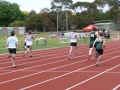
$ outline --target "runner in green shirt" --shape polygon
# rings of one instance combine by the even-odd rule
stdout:
[[[89,51],[89,55],[88,59],[90,60],[90,59],[92,52],[93,48],[93,44],[96,38],[99,36],[98,33],[97,29],[94,27],[93,26],[93,31],[91,31],[90,36],[90,40],[89,47],[90,47]],[[95,47],[95,46],[94,45],[94,47]]]
[[[96,39],[93,44],[93,47],[97,41],[96,50],[98,54],[98,59],[96,63],[96,67],[97,66],[99,65],[99,61],[100,61],[103,54],[103,53],[105,46],[105,39],[103,37],[103,32],[99,32],[99,37],[97,38]],[[103,47],[104,47],[104,48],[103,49]]]

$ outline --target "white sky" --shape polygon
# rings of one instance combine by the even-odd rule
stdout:
[[[23,11],[28,11],[29,12],[33,9],[34,10],[38,13],[40,10],[41,9],[45,8],[49,8],[52,6],[50,4],[51,0],[5,0],[10,2],[13,3],[13,2],[18,4],[19,6],[20,4],[20,9]],[[82,1],[80,2],[84,1],[85,3],[85,1],[89,2],[93,2],[95,0],[73,0],[73,3],[75,3],[79,1]]]

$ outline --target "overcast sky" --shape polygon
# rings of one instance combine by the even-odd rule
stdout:
[[[5,0],[10,2],[13,3],[14,2],[18,4],[19,6],[20,4],[20,9],[23,11],[28,11],[29,12],[33,9],[34,10],[38,13],[40,10],[41,9],[45,8],[49,8],[52,6],[50,4],[51,0]],[[89,2],[93,2],[95,0],[73,0],[73,3],[75,3],[79,1],[81,1],[85,2],[85,1]]]

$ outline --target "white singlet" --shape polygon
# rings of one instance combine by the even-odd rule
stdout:
[[[32,42],[33,38],[32,40],[32,35],[27,35],[25,41],[26,39],[26,46],[32,46]]]
[[[77,42],[77,37],[76,33],[72,33],[71,36],[71,42]]]

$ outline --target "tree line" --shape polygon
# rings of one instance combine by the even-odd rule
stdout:
[[[35,10],[31,10],[30,12],[25,11],[21,11],[18,4],[9,2],[8,1],[0,0],[0,27],[26,27],[27,30],[32,29],[30,30],[37,31],[53,31],[58,29],[59,31],[63,30],[62,31],[66,30],[66,12],[67,14],[68,26],[68,30],[75,29],[80,29],[88,25],[93,23],[93,21],[104,20],[114,20],[119,23],[120,21],[120,1],[118,0],[96,0],[93,2],[79,2],[73,3],[73,1],[71,0],[52,0],[51,3],[51,8],[45,8],[41,9],[39,13],[35,13],[37,12]],[[104,12],[104,10],[103,10],[107,5],[108,9],[108,10]],[[58,16],[58,20],[57,18]],[[58,24],[58,28],[57,26]]]

